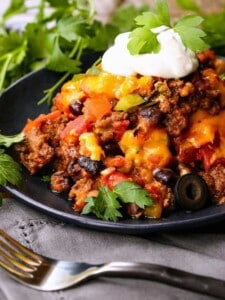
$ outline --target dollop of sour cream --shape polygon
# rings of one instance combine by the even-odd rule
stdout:
[[[131,55],[127,47],[129,40],[130,32],[119,34],[116,38],[113,46],[108,49],[103,55],[102,60],[102,69],[115,75],[128,76],[138,74],[146,76],[153,76],[165,78],[165,79],[185,77],[195,71],[199,65],[197,57],[193,51],[185,47],[178,33],[177,33],[172,29],[166,26],[160,26],[160,27],[152,29],[153,33],[157,33],[157,39],[160,44],[160,51],[157,53]]]

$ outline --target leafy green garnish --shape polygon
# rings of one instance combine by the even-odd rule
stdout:
[[[203,17],[204,20],[201,25],[202,30],[206,33],[205,41],[209,44],[210,48],[223,55],[225,54],[225,33],[224,29],[225,17],[225,7],[220,10],[220,11],[216,13],[214,12],[206,14],[205,12],[206,11],[201,8],[196,0],[176,0],[177,3],[180,8],[186,11],[191,12],[196,13],[200,16]],[[203,7],[204,3],[202,3]]]
[[[132,55],[138,54],[149,53],[157,53],[160,49],[160,45],[157,39],[157,33],[153,29],[158,28],[156,27],[167,26],[164,28],[173,28],[173,30],[179,34],[185,46],[190,49],[196,52],[208,48],[208,46],[204,39],[203,39],[206,35],[203,30],[198,27],[203,22],[203,18],[198,16],[193,16],[191,15],[180,18],[177,22],[172,25],[171,23],[168,5],[165,0],[159,0],[155,2],[155,8],[147,12],[144,12],[139,16],[135,18],[136,24],[138,27],[130,33],[130,39],[128,43],[128,49]]]
[[[8,136],[0,134],[0,146],[2,146],[7,147],[7,148],[11,146],[12,144],[21,142],[24,138],[24,137],[23,133],[19,133],[19,134]]]
[[[132,182],[128,181],[124,181],[119,183],[115,186],[113,190],[114,192],[119,198],[123,203],[134,203],[139,207],[143,209],[145,206],[149,206],[152,205],[152,201],[149,195],[146,190],[142,188],[138,185]]]
[[[225,73],[224,73],[220,75],[220,78],[223,80],[225,80]]]
[[[47,174],[49,175],[43,175],[41,179],[43,182],[49,183],[51,179],[51,174]]]
[[[105,186],[103,186],[99,189],[99,193],[97,197],[89,197],[86,199],[87,203],[84,208],[82,212],[82,214],[87,214],[91,213],[95,214],[97,218],[105,220],[109,220],[116,221],[118,217],[122,217],[122,216],[118,209],[121,207],[116,195]]]
[[[0,147],[0,185],[3,186],[7,184],[7,182],[8,182],[14,185],[19,185],[22,179],[20,169],[20,165],[16,162],[13,159],[10,155],[6,154],[4,149]],[[12,144],[21,142],[24,138],[24,136],[22,133],[18,133],[20,134],[8,136],[0,134],[0,146],[9,148]]]
[[[204,40],[203,38],[207,35],[206,34],[202,29],[196,27],[198,26],[203,22],[203,18],[199,16],[194,16],[188,15],[190,16],[185,16],[178,20],[173,28],[175,32],[177,32],[180,36],[185,46],[195,52],[197,52],[205,49],[209,47],[208,46]]]
[[[82,210],[82,214],[86,214],[93,213],[97,218],[102,219],[108,221],[108,220],[117,221],[119,217],[123,217],[119,210],[121,207],[121,203],[134,203],[141,208],[152,205],[152,201],[150,197],[146,191],[136,184],[127,180],[116,185],[112,191],[106,186],[102,186],[99,190],[98,197],[88,197],[86,200],[86,204]]]
[[[7,183],[8,182],[14,185],[19,185],[21,181],[21,178],[20,165],[13,160],[12,157],[5,153],[3,149],[0,149],[0,185],[5,186]]]

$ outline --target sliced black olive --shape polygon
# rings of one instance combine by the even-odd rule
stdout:
[[[190,173],[179,178],[175,186],[174,191],[175,200],[178,205],[183,209],[191,211],[197,210],[202,208],[206,205],[209,200],[209,190],[207,185],[203,178],[196,174]]]
[[[102,162],[103,161],[91,160],[91,158],[83,156],[80,156],[78,159],[78,164],[83,168],[89,173],[94,176],[100,173],[100,172],[104,167],[104,166]]]

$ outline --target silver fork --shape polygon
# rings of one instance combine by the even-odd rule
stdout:
[[[42,256],[25,247],[8,235],[7,233],[0,229],[0,266],[8,272],[11,277],[20,282],[30,287],[44,291],[53,291],[67,288],[87,280],[102,276],[111,276],[147,279],[160,282],[196,292],[213,296],[225,299],[225,281],[189,273],[181,270],[154,264],[129,262],[113,262],[95,265],[85,263],[57,260]]]

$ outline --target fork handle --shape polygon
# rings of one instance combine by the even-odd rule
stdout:
[[[172,268],[154,264],[142,263],[118,262],[110,262],[112,263],[105,264],[99,268],[96,275],[106,276],[127,277],[146,279],[148,279],[160,282],[179,287],[185,289],[200,293],[205,294],[223,299],[225,299],[225,281],[205,276],[193,274],[188,272]]]

